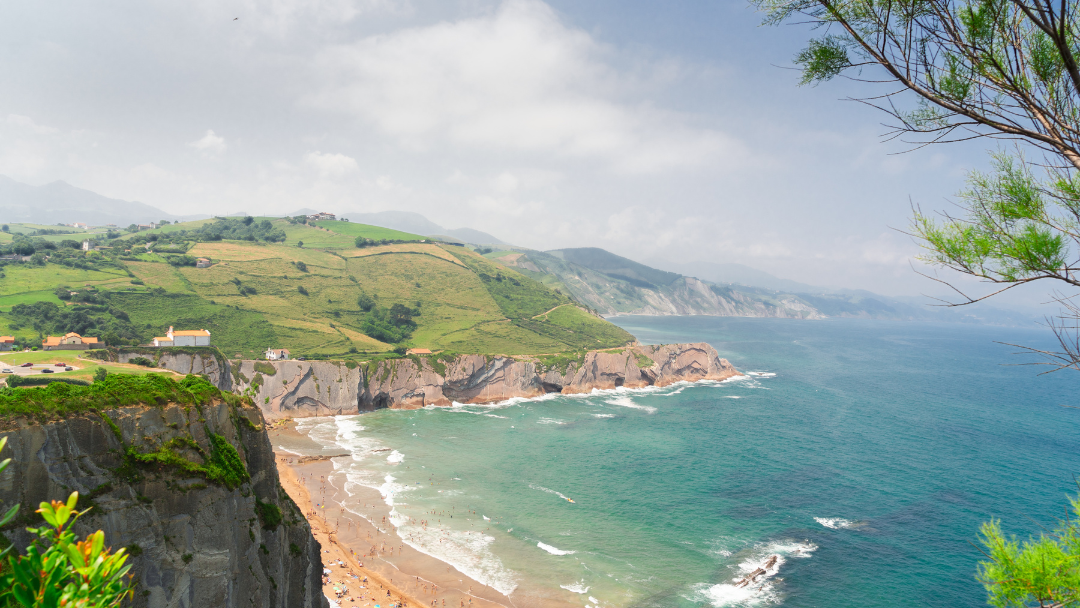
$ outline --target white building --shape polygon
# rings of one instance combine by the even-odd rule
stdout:
[[[204,329],[198,330],[188,330],[174,331],[174,327],[170,326],[165,337],[155,337],[152,344],[157,347],[180,346],[210,346],[210,332]]]
[[[290,352],[286,349],[276,349],[268,348],[265,354],[266,359],[271,361],[278,360],[288,360],[290,357]]]

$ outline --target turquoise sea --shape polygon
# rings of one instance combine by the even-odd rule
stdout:
[[[973,577],[980,554],[974,544],[980,523],[996,516],[1010,532],[1026,535],[1061,518],[1080,469],[1080,411],[1073,387],[1078,379],[1071,370],[1038,377],[1039,367],[1002,365],[1031,361],[996,341],[1050,347],[1054,339],[1047,330],[853,320],[808,321],[698,317],[624,317],[613,320],[647,343],[707,341],[748,376],[732,381],[473,406],[378,412],[359,416],[302,420],[298,427],[325,445],[349,448],[355,458],[334,473],[345,486],[379,488],[406,542],[515,597],[560,597],[585,606],[817,606],[821,607],[984,606],[984,593]],[[732,582],[765,565],[768,573],[742,589]],[[414,521],[439,520],[426,530]]]

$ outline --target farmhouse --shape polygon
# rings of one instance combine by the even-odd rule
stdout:
[[[265,354],[266,359],[271,361],[276,360],[288,360],[290,357],[290,352],[286,349],[276,349],[268,348]]]
[[[9,351],[13,349],[14,345],[14,337],[10,336],[0,336],[0,351]]]
[[[210,267],[212,263],[210,259],[206,258],[198,258],[196,261],[196,268],[206,268]]]
[[[336,218],[335,214],[326,212],[322,212],[307,216],[308,220],[312,221],[325,220],[335,220]]]
[[[42,341],[42,349],[46,351],[57,350],[85,350],[102,346],[97,337],[83,337],[76,333],[72,332],[61,336],[50,336]]]
[[[186,330],[176,331],[170,326],[165,337],[154,337],[152,344],[156,347],[185,346],[210,346],[210,331],[205,329],[197,330]]]

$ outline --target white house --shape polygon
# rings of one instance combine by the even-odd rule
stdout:
[[[265,354],[266,359],[271,361],[276,360],[288,360],[290,357],[290,352],[286,349],[278,349],[268,348]]]
[[[204,329],[198,330],[188,330],[174,331],[174,327],[170,326],[165,337],[155,337],[152,344],[157,347],[178,346],[210,346],[210,332]]]

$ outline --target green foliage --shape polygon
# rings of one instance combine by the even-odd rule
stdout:
[[[42,386],[54,383],[61,383],[80,386],[87,386],[89,382],[73,378],[61,377],[55,377],[47,375],[35,376],[19,376],[14,374],[7,377],[7,385],[12,388],[17,387]]]
[[[947,267],[994,282],[1011,283],[1046,278],[1069,280],[1068,262],[1073,256],[1074,234],[1080,212],[1080,185],[1062,175],[1051,175],[1048,183],[1038,180],[1024,161],[1002,153],[993,155],[993,173],[972,172],[969,178],[970,188],[961,194],[966,213],[962,218],[946,217],[942,222],[916,212],[911,231],[922,239],[927,252],[921,259],[928,263]]]
[[[140,404],[161,405],[166,403],[203,404],[217,399],[238,405],[240,398],[230,393],[224,393],[204,378],[189,374],[179,382],[160,374],[133,375],[123,374],[109,374],[105,379],[86,386],[78,386],[56,382],[40,388],[16,388],[0,389],[0,420],[7,421],[20,416],[45,421],[65,418],[75,414],[115,407]]]
[[[640,369],[646,369],[651,367],[655,365],[654,361],[645,355],[639,352],[635,351],[633,353],[635,357],[637,364]]]
[[[399,303],[395,304],[389,308],[374,306],[366,314],[361,325],[362,331],[367,335],[378,340],[389,343],[400,343],[408,339],[417,326],[412,317],[418,315],[419,311],[410,309]]]
[[[156,367],[154,361],[142,356],[138,356],[130,359],[128,362],[132,364],[141,366],[146,367]]]
[[[75,332],[81,335],[105,337],[109,340],[126,343],[137,342],[141,339],[141,335],[131,322],[128,313],[96,296],[90,295],[88,299],[99,304],[60,307],[49,301],[15,304],[9,313],[11,329],[16,331],[25,327],[45,335],[63,335],[69,332]],[[77,292],[77,296],[86,292]]]
[[[256,510],[262,526],[264,529],[275,530],[282,520],[282,514],[280,508],[271,502],[266,502],[256,499]]]
[[[36,538],[22,556],[8,556],[6,566],[0,574],[0,604],[7,606],[21,606],[27,608],[53,608],[61,606],[72,606],[80,608],[118,608],[125,599],[130,599],[133,593],[125,577],[131,566],[125,564],[128,556],[124,548],[113,553],[104,546],[104,533],[100,529],[79,542],[70,530],[76,519],[85,513],[74,510],[79,497],[76,492],[71,494],[67,502],[53,501],[49,503],[41,502],[38,512],[48,525],[37,528],[26,528]]]
[[[188,266],[192,267],[196,266],[197,260],[195,257],[188,255],[178,255],[174,256],[167,256],[166,258],[169,264],[180,267],[181,266]]]
[[[989,604],[997,607],[1058,606],[1075,606],[1080,604],[1080,521],[1074,519],[1063,522],[1054,530],[1022,543],[1003,534],[998,521],[994,519],[981,527],[981,540],[988,560],[980,563],[977,578],[987,590]],[[1072,500],[1073,513],[1080,516],[1080,501]]]
[[[376,305],[376,300],[371,296],[366,293],[362,292],[358,298],[357,303],[361,311],[367,312],[373,309]]]
[[[294,557],[299,557],[302,555],[302,551],[300,547],[294,543],[289,543],[289,550],[290,554]]]
[[[270,376],[276,375],[277,369],[273,365],[267,362],[261,361],[256,361],[254,364],[254,370],[263,374]]]
[[[99,367],[95,370],[94,377],[94,381],[101,381],[105,379],[108,375],[108,371],[103,367]]]
[[[547,371],[555,371],[563,375],[567,374],[570,368],[571,363],[576,363],[579,367],[583,364],[588,351],[583,350],[581,351],[571,352],[553,355],[541,355],[536,357],[538,370],[541,374]]]

